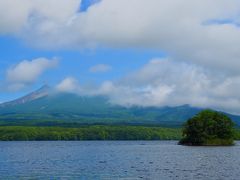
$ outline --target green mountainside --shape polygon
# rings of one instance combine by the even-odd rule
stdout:
[[[155,107],[126,107],[110,104],[107,97],[99,96],[80,96],[69,93],[46,93],[49,88],[45,86],[40,89],[28,95],[13,101],[0,105],[0,124],[5,125],[45,125],[66,124],[74,126],[81,124],[131,124],[135,125],[139,124],[164,126],[171,127],[179,127],[187,120],[202,110],[203,109],[191,107],[186,105],[175,107],[163,107],[159,108]],[[239,126],[240,117],[231,115],[230,116]]]

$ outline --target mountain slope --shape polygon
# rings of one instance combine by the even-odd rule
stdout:
[[[0,123],[5,124],[24,124],[28,123],[33,124],[60,123],[83,123],[87,124],[98,123],[112,123],[143,124],[167,126],[181,126],[183,122],[203,109],[191,107],[186,105],[175,107],[163,107],[159,108],[153,107],[133,107],[127,108],[109,103],[108,98],[103,96],[80,96],[68,93],[50,93],[50,87],[44,86],[38,90],[14,101],[5,103],[0,106]],[[240,120],[239,116],[231,116],[239,125]]]
[[[18,105],[27,103],[38,99],[44,97],[48,96],[50,89],[50,87],[46,85],[43,86],[39,89],[27,95],[15,100],[1,104],[0,103],[0,107],[6,107]]]

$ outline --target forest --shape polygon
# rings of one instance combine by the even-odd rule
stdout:
[[[106,126],[96,125],[94,126],[87,126],[75,128],[59,127],[34,127],[12,126],[4,126],[0,127],[0,140],[5,141],[31,141],[35,140],[39,141],[48,140],[178,140],[181,136],[181,129],[154,127],[130,126]]]
[[[66,141],[71,140],[73,141],[78,140],[177,140],[181,139],[182,135],[182,130],[179,128],[174,128],[152,127],[141,126],[111,125],[92,125],[74,128],[64,127],[38,127],[16,126],[0,126],[0,141],[36,141],[55,140],[53,141],[64,140]],[[240,140],[240,130],[235,129],[234,134],[234,140]]]

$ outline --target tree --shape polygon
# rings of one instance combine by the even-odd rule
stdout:
[[[210,110],[205,110],[191,118],[184,124],[183,133],[183,137],[180,141],[179,144],[188,145],[232,145],[233,143],[233,131],[234,123],[229,117],[222,113]]]

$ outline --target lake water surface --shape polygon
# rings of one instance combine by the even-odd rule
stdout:
[[[185,180],[190,179],[200,179],[204,180],[211,179],[219,179],[236,180],[240,179],[240,141],[236,146],[228,147],[193,147],[179,146],[176,141],[81,141],[75,142],[56,141],[52,142],[0,142],[0,179],[154,179],[158,180],[179,179]]]

